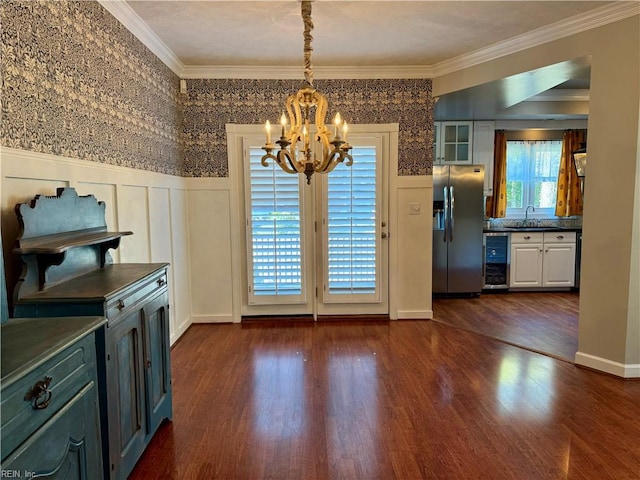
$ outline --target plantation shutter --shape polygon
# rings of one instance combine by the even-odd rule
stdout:
[[[301,206],[300,175],[287,174],[271,161],[266,168],[261,163],[261,158],[264,152],[261,148],[253,146],[249,149],[249,169],[246,207],[249,283],[249,304],[298,303],[304,301],[304,280],[301,223]]]
[[[330,296],[349,295],[368,295],[370,301],[377,301],[379,270],[377,250],[377,230],[378,206],[376,201],[377,195],[377,167],[375,147],[357,146],[352,151],[353,165],[349,167],[341,165],[327,176],[327,203],[325,220],[327,224],[327,251],[325,269],[326,275],[325,300],[332,301]],[[361,297],[350,301],[368,301]]]

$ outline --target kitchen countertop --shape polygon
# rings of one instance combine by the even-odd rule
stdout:
[[[483,233],[490,233],[494,232],[498,233],[505,232],[558,232],[560,231],[565,232],[578,232],[582,231],[582,227],[556,226],[539,226],[517,227],[499,226],[501,227],[492,227],[483,229]]]

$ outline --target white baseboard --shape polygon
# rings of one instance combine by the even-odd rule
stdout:
[[[187,317],[177,326],[176,331],[171,333],[170,338],[170,344],[171,346],[184,334],[191,324],[191,321],[189,317]]]
[[[233,323],[234,320],[232,314],[216,314],[214,315],[194,315],[191,317],[192,323]]]
[[[575,356],[575,361],[576,365],[579,365],[600,371],[624,378],[640,378],[640,364],[624,364],[581,352],[577,352]]]
[[[399,310],[397,313],[397,319],[422,319],[420,320],[429,319],[433,319],[433,310]]]

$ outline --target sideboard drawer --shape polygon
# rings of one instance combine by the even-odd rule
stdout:
[[[112,325],[117,322],[120,315],[125,315],[139,306],[141,302],[145,301],[159,293],[167,289],[167,274],[166,269],[153,275],[136,285],[127,289],[124,289],[107,299],[106,312],[107,322]]]
[[[3,459],[46,422],[71,399],[87,385],[95,380],[95,348],[94,337],[92,333],[51,358],[42,365],[6,387],[3,386],[1,403],[2,431],[2,440],[1,453]],[[49,393],[43,393],[38,399],[34,398],[34,387],[45,382],[50,377],[47,389]],[[42,408],[35,408],[36,403]]]

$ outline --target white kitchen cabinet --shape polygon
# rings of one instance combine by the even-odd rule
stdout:
[[[491,121],[475,121],[473,124],[473,143],[472,156],[473,164],[479,165],[483,165],[485,174],[484,181],[484,196],[493,196],[493,185],[494,153],[495,122]]]
[[[472,164],[473,135],[473,122],[468,121],[464,122],[455,121],[451,122],[435,122],[434,127],[434,164],[440,165],[451,164]]]
[[[543,261],[543,239],[544,237],[542,232],[519,232],[511,234],[511,247],[510,288],[534,288],[542,286]]]
[[[575,232],[518,232],[511,234],[511,249],[510,288],[565,288],[574,286],[575,276],[575,259],[576,237]]]
[[[543,270],[542,283],[543,287],[573,287],[575,280],[576,232],[544,232]]]

